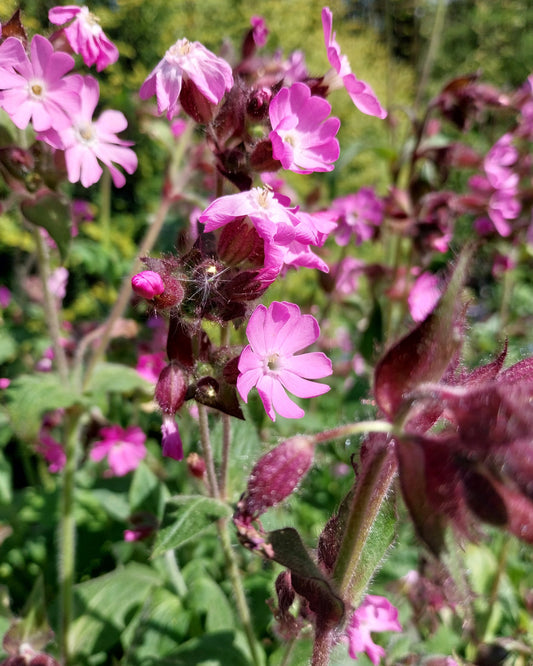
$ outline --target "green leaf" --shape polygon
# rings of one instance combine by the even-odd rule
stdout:
[[[101,396],[111,392],[126,394],[139,390],[149,395],[153,393],[153,386],[143,378],[132,368],[121,364],[109,363],[100,363],[95,368],[86,392],[97,396]]]
[[[250,661],[235,644],[235,633],[228,631],[222,631],[195,638],[183,644],[180,649],[172,653],[172,660],[167,663],[176,666],[189,666],[193,664],[197,666],[250,666]],[[148,662],[151,666],[159,666],[160,661]]]
[[[123,568],[75,586],[75,599],[77,619],[72,624],[69,637],[71,650],[76,654],[90,655],[100,651],[106,651],[117,642],[126,625],[126,619],[131,610],[142,603],[153,588],[162,586],[161,577],[151,568],[135,563],[131,563]]]
[[[197,612],[206,614],[205,625],[206,633],[235,629],[235,617],[231,606],[225,594],[218,584],[206,573],[201,577],[195,578],[188,586],[188,606]]]
[[[13,338],[5,328],[0,328],[0,363],[5,363],[11,361],[15,359],[17,354],[17,347],[15,339]]]
[[[177,516],[175,522],[169,526],[162,529],[157,536],[152,557],[156,557],[171,549],[175,549],[196,538],[220,518],[232,516],[233,511],[228,505],[218,500],[202,496],[178,496],[170,499],[167,505],[167,511],[176,512]]]
[[[129,494],[129,504],[131,513],[141,510],[151,512],[160,519],[162,516],[165,502],[168,501],[170,493],[167,488],[145,463],[141,462],[135,471],[130,487]]]
[[[71,213],[69,204],[62,200],[59,195],[51,191],[47,190],[38,194],[32,199],[27,199],[21,203],[21,209],[24,216],[31,222],[36,225],[45,229],[57,245],[62,261],[64,261],[68,252],[71,239]]]
[[[12,483],[12,471],[10,462],[7,460],[2,451],[0,451],[0,504],[7,504],[11,503],[13,498]]]
[[[43,414],[54,409],[65,408],[81,403],[81,398],[64,383],[56,373],[40,373],[36,375],[24,375],[15,379],[6,391],[8,401],[7,410],[13,430],[20,439],[27,441],[35,439],[39,430]]]

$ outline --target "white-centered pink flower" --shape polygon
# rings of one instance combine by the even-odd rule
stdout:
[[[93,77],[89,76],[83,78],[83,87],[81,91],[81,110],[72,117],[72,126],[57,132],[44,132],[38,137],[53,146],[64,150],[69,182],[80,182],[86,188],[100,180],[102,170],[99,161],[108,167],[116,187],[122,187],[126,182],[123,174],[116,165],[121,166],[129,175],[137,169],[137,157],[130,147],[133,143],[118,138],[116,134],[127,128],[127,120],[121,112],[114,110],[105,110],[98,119],[93,121],[93,114],[99,99],[99,84]]]
[[[272,127],[269,137],[272,143],[274,158],[280,161],[284,168],[298,173],[327,172],[334,169],[333,163],[338,159],[340,152],[339,143],[335,136],[340,128],[340,119],[328,117],[331,111],[331,105],[322,97],[312,96],[309,87],[303,83],[295,83],[289,88],[282,88],[272,100],[269,107],[269,114]]]
[[[346,635],[350,657],[356,659],[358,653],[365,652],[372,663],[376,666],[385,654],[385,650],[373,642],[370,632],[401,631],[401,626],[398,620],[398,611],[386,598],[374,595],[367,595],[361,604],[354,612],[348,624]]]
[[[9,37],[0,46],[0,108],[4,109],[18,129],[25,129],[31,121],[35,130],[39,132],[50,129],[61,130],[70,126],[72,122],[71,118],[78,113],[80,106],[80,91],[82,84],[82,77],[78,75],[65,76],[74,66],[74,59],[66,53],[56,52],[50,42],[41,35],[34,35],[30,46],[31,60],[26,53],[20,41],[14,37]]]
[[[134,426],[124,429],[118,425],[114,425],[100,429],[101,439],[93,444],[90,454],[91,460],[98,462],[106,458],[109,466],[109,475],[123,476],[129,472],[135,470],[146,455],[146,449],[145,445],[146,435],[139,427]]]
[[[331,387],[310,380],[320,379],[332,374],[331,361],[321,352],[310,352],[296,355],[295,353],[311,345],[318,339],[320,332],[318,323],[313,316],[306,314],[302,315],[298,306],[292,303],[275,301],[267,308],[263,305],[259,305],[252,314],[247,326],[246,333],[249,343],[244,349],[239,359],[238,368],[240,373],[237,382],[237,389],[243,400],[247,403],[250,390],[256,387],[270,420],[275,421],[276,413],[287,418],[301,418],[305,412],[287,395],[288,391],[301,398],[314,397],[326,393]]]
[[[233,77],[231,67],[226,61],[212,53],[197,41],[191,42],[186,39],[180,39],[173,46],[169,48],[164,57],[145,80],[139,92],[141,99],[147,99],[156,94],[158,110],[160,114],[166,111],[169,120],[178,113],[180,107],[178,103],[184,81],[190,81],[207,101],[216,105],[233,85]]]
[[[328,7],[322,8],[322,20],[324,36],[328,60],[340,80],[357,108],[365,114],[375,116],[382,119],[386,117],[387,113],[382,107],[371,87],[363,81],[358,79],[352,71],[347,56],[341,54],[340,47],[336,41],[336,34],[332,29],[332,13]],[[329,81],[331,89],[337,87],[333,81]]]
[[[372,238],[375,228],[382,223],[384,215],[384,205],[383,200],[379,198],[371,187],[363,187],[357,192],[335,199],[331,205],[331,210],[338,215],[338,225],[335,234],[336,242],[342,246],[347,246],[353,234],[357,245]]]
[[[64,33],[73,51],[81,55],[85,64],[90,67],[95,64],[98,72],[117,61],[119,56],[118,50],[105,34],[100,24],[98,17],[91,13],[87,7],[70,5],[62,7],[56,7],[49,10],[49,22],[58,25],[62,25],[73,19],[75,20],[64,29]]]

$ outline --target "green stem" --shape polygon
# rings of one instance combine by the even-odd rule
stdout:
[[[74,498],[75,488],[75,474],[77,466],[80,417],[78,413],[67,412],[65,419],[65,448],[66,462],[62,472],[62,485],[60,501],[59,548],[59,566],[60,610],[61,614],[60,627],[60,645],[63,662],[63,666],[68,666],[71,657],[69,639],[69,632],[73,618],[73,591],[75,576],[76,542],[76,532]]]
[[[111,179],[109,170],[105,168],[100,181],[100,223],[102,231],[102,243],[103,249],[107,254],[111,247]]]
[[[416,110],[419,106],[428,83],[432,68],[439,48],[444,26],[445,17],[448,3],[443,0],[438,0],[430,41],[424,62],[424,66],[421,74],[414,104]]]
[[[61,339],[60,324],[58,312],[58,305],[54,296],[49,290],[50,271],[49,256],[48,249],[40,233],[40,229],[32,224],[32,229],[36,245],[37,255],[37,261],[39,269],[43,291],[45,317],[50,335],[54,352],[54,358],[61,379],[64,383],[68,383],[69,379],[69,372],[67,358],[61,343]]]
[[[333,574],[333,579],[341,596],[357,602],[365,589],[357,589],[358,582],[356,575],[365,544],[395,475],[397,466],[393,447],[389,441],[372,455],[370,459],[365,462],[357,480],[357,484]],[[366,586],[368,581],[359,581],[359,586]]]
[[[261,666],[262,662],[259,655],[257,640],[254,629],[251,616],[234,550],[231,543],[229,532],[227,519],[221,519],[218,523],[218,531],[222,547],[226,562],[226,566],[233,589],[237,611],[249,645],[253,666]]]
[[[222,449],[221,462],[219,472],[219,487],[221,500],[227,500],[228,474],[232,432],[231,423],[231,417],[226,414],[222,414]],[[230,343],[230,329],[228,325],[224,325],[221,329],[221,347],[228,347]]]
[[[297,638],[291,638],[286,642],[285,647],[285,651],[282,658],[281,663],[280,661],[279,666],[287,666],[290,664],[290,660]]]

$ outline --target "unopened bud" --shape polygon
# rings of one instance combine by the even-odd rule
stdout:
[[[163,422],[161,427],[162,435],[162,452],[163,456],[172,458],[179,461],[183,459],[183,445],[177,425],[173,416],[163,415]]]
[[[253,91],[248,101],[246,109],[249,116],[256,120],[262,120],[268,116],[269,105],[272,98],[272,89],[264,87],[257,90]]]
[[[188,469],[192,476],[201,479],[205,476],[206,465],[204,459],[194,452],[193,452],[188,455],[187,459],[187,463]]]
[[[165,289],[165,285],[161,276],[157,273],[150,270],[145,270],[133,276],[131,281],[133,291],[140,297],[150,300],[157,296],[161,295]]]
[[[165,414],[175,414],[185,401],[185,395],[187,392],[187,379],[183,371],[174,363],[169,363],[161,372],[155,388],[155,398],[157,403]]]
[[[311,439],[302,436],[295,436],[283,442],[259,459],[252,471],[248,483],[248,488],[238,505],[238,513],[244,520],[257,518],[268,509],[277,505],[284,500],[293,492],[309,470],[313,462],[314,454],[314,445]]]

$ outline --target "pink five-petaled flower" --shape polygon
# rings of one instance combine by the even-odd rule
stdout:
[[[169,48],[164,57],[149,75],[141,87],[139,93],[141,99],[147,99],[156,94],[158,109],[159,114],[166,110],[169,121],[178,113],[180,108],[178,103],[183,84],[190,81],[203,97],[209,102],[216,105],[233,85],[233,77],[231,68],[225,60],[216,56],[197,41],[191,43],[186,39],[180,39],[173,46]]]
[[[18,129],[25,129],[31,120],[36,131],[41,132],[52,128],[58,130],[65,129],[73,123],[71,119],[79,110],[82,79],[79,75],[65,76],[74,66],[74,59],[66,53],[56,52],[50,42],[41,35],[34,35],[31,44],[31,62],[21,43],[16,37],[9,37],[0,46],[0,108],[4,109]]]
[[[334,235],[338,245],[347,246],[353,233],[357,245],[372,238],[375,228],[382,223],[384,215],[384,203],[375,193],[372,187],[362,187],[358,192],[334,199],[331,205],[331,210],[339,215],[337,230]]]
[[[109,475],[124,476],[129,472],[135,470],[146,455],[146,449],[145,445],[146,435],[139,427],[134,426],[124,429],[118,425],[114,425],[100,429],[100,435],[102,439],[94,443],[90,453],[91,460],[98,462],[107,457],[109,468]]]
[[[370,632],[395,631],[401,631],[401,626],[398,620],[398,611],[386,598],[374,595],[367,595],[361,604],[354,612],[349,622],[346,633],[350,658],[357,659],[357,653],[365,652],[375,666],[379,663],[381,657],[385,655],[385,650],[373,642]]]
[[[72,23],[64,29],[64,33],[73,51],[81,55],[85,64],[90,67],[95,64],[98,72],[117,61],[119,56],[118,48],[107,38],[100,25],[98,18],[90,12],[88,8],[70,5],[62,7],[56,7],[49,10],[49,22],[58,25],[62,25],[74,18]]]
[[[72,126],[57,132],[50,131],[43,133],[38,137],[56,148],[64,150],[69,182],[73,183],[81,181],[83,187],[88,187],[98,181],[102,174],[102,169],[97,160],[99,160],[108,167],[116,187],[122,187],[126,182],[123,174],[114,164],[120,164],[129,175],[137,169],[137,157],[129,147],[133,142],[121,140],[115,134],[127,128],[127,120],[121,112],[114,110],[105,110],[97,120],[93,121],[92,117],[99,98],[99,84],[93,77],[88,76],[83,78],[83,87],[81,91],[81,110],[72,117]]]
[[[286,390],[301,398],[314,397],[326,393],[331,388],[324,384],[318,384],[309,380],[322,378],[332,374],[331,361],[321,352],[312,352],[296,355],[294,353],[312,344],[318,339],[320,331],[318,323],[314,317],[306,314],[302,315],[297,305],[285,302],[274,302],[267,308],[263,305],[259,305],[252,314],[247,326],[246,332],[249,343],[244,349],[239,359],[238,368],[240,373],[237,382],[237,388],[243,400],[247,403],[249,391],[255,386],[259,394],[269,418],[274,422],[277,413],[286,418],[301,418],[305,412],[287,396]]]
[[[339,118],[327,118],[331,111],[331,106],[323,97],[312,96],[309,87],[303,83],[295,83],[289,88],[282,88],[272,100],[269,107],[269,114],[272,127],[269,137],[272,143],[274,158],[280,161],[284,169],[303,174],[332,171],[334,167],[333,163],[339,158],[339,141],[335,138],[340,126]]]
[[[357,79],[351,70],[347,56],[341,54],[340,48],[335,38],[337,34],[332,31],[332,13],[328,7],[322,8],[322,20],[324,36],[327,52],[328,61],[335,71],[338,78],[340,78],[350,97],[358,109],[362,112],[382,119],[386,117],[387,113],[381,106],[371,87],[363,81]],[[330,82],[330,89],[335,86]]]

